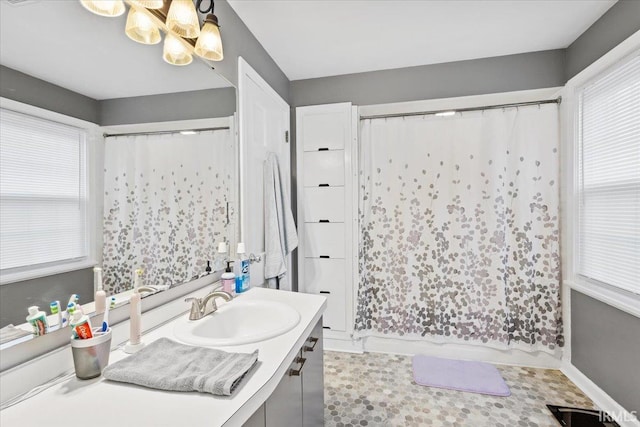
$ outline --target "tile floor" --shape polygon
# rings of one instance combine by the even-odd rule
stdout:
[[[363,426],[423,426],[518,427],[559,426],[546,408],[547,403],[551,404],[592,408],[593,404],[573,383],[558,370],[530,368],[497,365],[512,393],[510,397],[498,397],[419,386],[412,381],[411,357],[373,353],[355,354],[326,351],[324,355],[325,375],[325,425],[338,427]]]

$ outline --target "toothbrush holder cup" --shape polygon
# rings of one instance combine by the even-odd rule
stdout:
[[[108,364],[111,347],[112,332],[110,327],[106,332],[101,332],[101,328],[93,328],[94,337],[87,339],[79,339],[71,338],[71,346],[76,376],[80,379],[84,380],[99,377],[104,369]]]

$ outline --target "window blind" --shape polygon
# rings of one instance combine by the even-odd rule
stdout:
[[[85,135],[83,130],[55,122],[18,113],[0,108],[0,268],[3,272],[29,270],[33,267],[45,267],[88,257],[86,212],[87,206],[86,181],[86,158]]]
[[[579,95],[579,254],[578,274],[586,278],[640,294],[640,54],[635,55],[583,88]]]

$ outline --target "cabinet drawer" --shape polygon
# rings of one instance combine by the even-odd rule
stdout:
[[[303,288],[305,292],[310,293],[330,292],[343,295],[346,281],[345,276],[345,269],[346,259],[326,259],[306,258],[304,261],[304,281]]]
[[[338,186],[343,186],[345,181],[344,172],[345,167],[344,162],[344,150],[338,150],[336,151],[328,151],[306,152],[303,155],[304,181],[304,187],[317,187],[321,185]]]
[[[344,222],[345,212],[344,187],[310,187],[305,189],[302,202],[303,204],[305,222],[317,222],[321,221],[338,222]]]
[[[346,331],[346,306],[344,298],[335,293],[321,295],[327,297],[327,307],[325,312],[323,315],[323,328],[334,331],[342,332]]]
[[[345,140],[350,134],[348,124],[344,119],[344,112],[334,112],[322,114],[306,115],[302,118],[303,139],[303,147],[304,151],[316,151],[323,148],[334,149],[343,149],[345,145]]]
[[[327,327],[335,331],[346,331],[346,307],[345,303],[346,297],[345,259],[304,259],[304,273],[305,279],[303,287],[305,293],[319,294],[327,298],[327,308],[324,314],[323,326]]]
[[[304,223],[304,252],[305,258],[345,258],[345,225],[342,223]]]

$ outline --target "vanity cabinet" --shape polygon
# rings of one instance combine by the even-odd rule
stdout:
[[[312,427],[324,425],[324,401],[322,319],[320,319],[298,352],[293,362],[287,370],[274,391],[264,404],[260,407],[244,425],[244,427],[271,427],[294,426]]]
[[[302,393],[303,427],[324,426],[324,385],[323,352],[323,335],[322,318],[317,324],[301,349],[302,357],[306,359],[306,363],[303,369],[301,377],[302,381]]]

